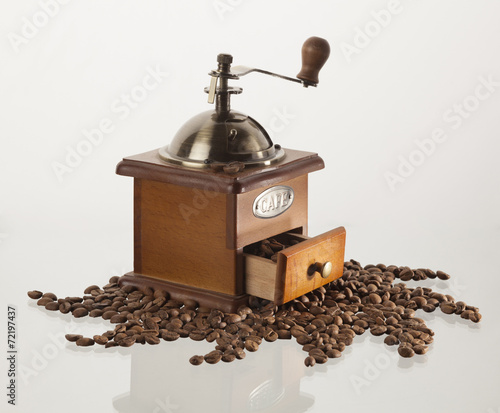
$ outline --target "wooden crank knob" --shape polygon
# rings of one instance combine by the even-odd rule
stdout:
[[[297,78],[303,81],[307,85],[311,85],[316,86],[319,82],[319,72],[327,60],[330,54],[330,48],[329,43],[325,39],[318,37],[309,37],[304,43],[302,47],[302,66],[301,70],[297,76]]]

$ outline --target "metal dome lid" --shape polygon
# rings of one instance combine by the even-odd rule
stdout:
[[[188,167],[222,169],[227,173],[235,173],[241,171],[245,166],[252,165],[266,166],[279,161],[286,155],[280,145],[274,145],[266,130],[252,117],[230,109],[230,94],[241,94],[242,88],[228,86],[228,80],[236,80],[243,76],[252,72],[257,72],[299,83],[305,87],[318,85],[318,73],[328,58],[330,50],[327,40],[312,36],[302,46],[302,68],[296,79],[260,69],[243,66],[230,67],[234,58],[228,54],[221,54],[217,56],[218,68],[210,72],[211,79],[210,86],[204,90],[208,95],[208,103],[215,103],[215,110],[203,112],[188,120],[179,130],[170,144],[160,149],[159,154],[164,161]]]
[[[269,165],[280,160],[285,154],[284,150],[278,145],[274,145],[266,130],[253,118],[237,111],[203,111],[186,122],[176,134],[170,144],[160,149],[159,154],[165,161],[189,167],[212,167],[237,162],[247,165]]]

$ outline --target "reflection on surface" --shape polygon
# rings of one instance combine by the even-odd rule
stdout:
[[[195,354],[203,354],[214,349],[211,345],[183,340],[155,346],[145,345],[132,348],[130,392],[115,398],[112,403],[118,412],[236,412],[306,412],[314,403],[314,397],[300,392],[300,381],[305,372],[302,353],[289,343],[264,343],[258,352],[248,354],[244,360],[237,360],[231,363],[220,362],[216,365],[203,364],[196,367],[189,365],[188,358]]]
[[[310,375],[314,372],[303,365],[304,354],[294,340],[271,343],[263,342],[259,351],[247,354],[246,358],[229,363],[220,362],[214,366],[204,363],[200,366],[192,366],[188,360],[193,354],[205,354],[214,349],[215,343],[197,342],[186,339],[180,339],[174,342],[163,342],[159,345],[135,345],[129,348],[119,347],[106,349],[102,346],[80,347],[67,341],[65,349],[77,353],[91,353],[98,357],[121,357],[124,364],[131,358],[130,392],[115,397],[112,402],[114,408],[120,413],[137,412],[167,413],[172,412],[276,412],[299,413],[308,411],[314,405],[314,396],[300,392],[300,381],[306,374]],[[70,332],[86,335],[83,330],[94,330],[88,336],[101,333],[110,327],[105,324],[101,318],[74,318],[69,314],[48,311],[38,305],[33,301],[28,301],[28,307],[38,310],[48,317],[70,323],[75,326]],[[316,366],[316,372],[326,371],[326,366]]]

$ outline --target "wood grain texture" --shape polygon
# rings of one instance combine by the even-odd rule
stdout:
[[[142,248],[141,227],[141,186],[142,180],[140,179],[134,178],[134,270],[137,274],[142,272],[142,256],[141,252]]]
[[[140,199],[138,209],[134,213],[140,216],[140,255],[137,259],[141,262],[141,274],[183,284],[227,294],[238,295],[243,293],[243,279],[236,276],[238,263],[237,250],[226,249],[226,195],[220,193],[200,190],[154,181],[142,180],[140,187]]]
[[[287,302],[334,280],[342,276],[343,270],[346,231],[342,226],[333,230],[309,239],[303,235],[285,234],[289,237],[305,240],[278,253],[278,259],[277,264],[268,259],[245,253],[245,288],[247,293],[271,300],[279,305]],[[332,272],[328,278],[323,278],[317,273],[308,276],[308,268],[316,262],[323,262],[329,261],[333,264]]]
[[[252,243],[262,240],[293,229],[300,228],[303,234],[307,234],[308,194],[308,175],[306,174],[296,178],[279,182],[276,184],[292,187],[294,191],[294,199],[291,207],[279,216],[266,219],[258,218],[253,215],[252,208],[255,198],[267,189],[275,185],[267,185],[249,192],[235,196],[234,203],[230,204],[234,211],[234,228],[228,228],[228,232],[232,236],[228,236],[229,248],[241,248]]]
[[[144,153],[125,158],[116,166],[116,173],[120,175],[175,184],[177,185],[229,194],[239,194],[267,186],[274,185],[281,181],[291,179],[324,168],[324,161],[315,153],[285,149],[286,154],[284,158],[275,164],[267,166],[250,166],[235,174],[229,174],[222,172],[217,172],[210,169],[202,169],[188,168],[167,163],[161,159],[157,149]]]
[[[170,298],[181,301],[188,299],[195,300],[201,306],[218,309],[227,312],[236,312],[239,306],[248,304],[248,294],[234,296],[202,289],[195,287],[178,284],[164,280],[146,276],[132,272],[126,274],[119,279],[119,286],[132,285],[140,290],[144,290],[146,287],[166,291],[169,293]]]
[[[310,291],[328,283],[342,276],[343,270],[346,233],[344,227],[340,227],[290,247],[278,253],[278,265],[276,281],[277,283],[276,292],[282,296],[275,295],[276,300],[283,303],[291,300]],[[310,266],[317,262],[322,264],[329,260],[333,267],[330,276],[326,278],[322,278],[320,274],[316,273],[309,275],[307,271]]]
[[[276,279],[276,272],[277,268],[276,263],[266,258],[260,257],[250,254],[244,253],[243,255],[245,259],[245,293],[273,301],[275,297]]]

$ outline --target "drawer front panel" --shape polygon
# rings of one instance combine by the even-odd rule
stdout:
[[[278,254],[278,259],[276,281],[276,301],[284,303],[330,282],[342,276],[343,272],[345,244],[346,233],[344,227],[340,227],[315,237],[306,240],[282,251]],[[331,263],[331,272],[325,279],[320,273],[313,270],[315,263],[318,268],[327,263]]]
[[[309,292],[342,276],[343,270],[346,232],[343,226],[313,238],[309,238],[296,234],[282,234],[303,241],[278,253],[277,264],[268,259],[249,254],[244,254],[245,260],[245,287],[246,293],[274,301],[277,305],[282,304]],[[331,263],[331,272],[325,277],[313,269],[320,269],[326,263]]]

